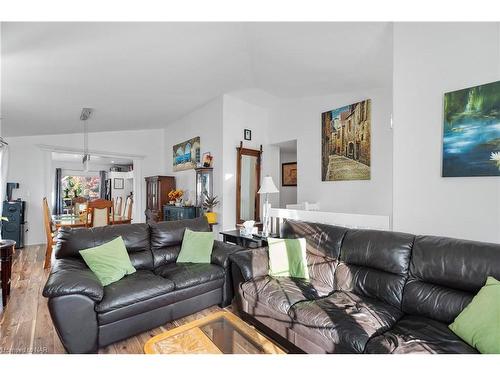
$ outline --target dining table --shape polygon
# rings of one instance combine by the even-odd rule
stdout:
[[[73,214],[60,214],[56,215],[52,215],[52,220],[57,229],[64,227],[84,227],[87,225],[85,220],[82,216]],[[131,219],[124,216],[118,215],[113,215],[113,217],[110,216],[110,220],[111,224],[131,224]]]

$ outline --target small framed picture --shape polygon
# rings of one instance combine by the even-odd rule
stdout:
[[[297,164],[296,162],[293,162],[289,163],[282,163],[282,186],[297,186]]]
[[[114,178],[114,182],[113,187],[115,189],[124,189],[124,179],[122,178]]]
[[[213,157],[210,152],[207,152],[203,154],[202,161],[202,166],[205,168],[210,168],[212,167]]]
[[[252,138],[252,131],[249,129],[244,129],[244,139],[250,141]]]

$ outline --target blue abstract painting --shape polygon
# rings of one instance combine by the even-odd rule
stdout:
[[[442,177],[496,176],[500,176],[500,81],[451,92],[444,94],[444,117]]]

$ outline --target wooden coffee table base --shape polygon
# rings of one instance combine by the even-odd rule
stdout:
[[[144,347],[144,353],[149,354],[261,354],[286,354],[282,349],[239,318],[235,315],[227,311],[220,311],[195,321],[186,324],[153,337],[147,341]]]

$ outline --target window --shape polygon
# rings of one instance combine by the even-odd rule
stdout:
[[[99,176],[82,176],[64,175],[61,180],[62,190],[63,194],[63,198],[71,198],[77,196],[81,196],[86,198],[91,199],[99,198],[100,194],[100,180]]]

